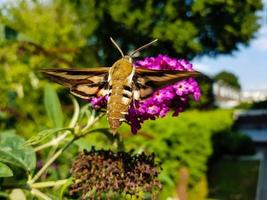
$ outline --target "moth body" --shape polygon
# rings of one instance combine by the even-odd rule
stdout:
[[[132,101],[132,81],[134,73],[134,69],[131,58],[127,56],[125,56],[114,63],[109,72],[109,78],[108,76],[109,84],[109,94],[107,106],[107,117],[110,128],[112,133],[115,134],[117,133],[117,130],[123,121],[125,121],[125,116],[128,112],[129,106]]]
[[[111,37],[111,40],[123,57],[114,63],[111,68],[107,67],[82,69],[48,69],[42,70],[43,75],[51,80],[69,88],[71,93],[83,99],[88,99],[108,95],[107,110],[106,112],[109,125],[112,133],[116,134],[119,127],[123,121],[126,121],[124,116],[128,114],[129,106],[133,100],[141,101],[151,96],[153,92],[171,84],[173,84],[183,79],[191,77],[197,77],[201,73],[194,71],[159,70],[145,69],[139,67],[135,68],[133,65],[132,59],[133,55],[148,46],[154,43],[156,40],[153,41],[137,49],[130,54],[125,56],[119,47]]]

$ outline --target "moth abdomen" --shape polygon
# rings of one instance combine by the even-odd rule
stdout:
[[[128,93],[123,93],[123,97],[130,99],[132,96],[131,92],[130,94]]]
[[[132,94],[131,90],[132,90],[130,86],[125,86],[121,84],[122,81],[121,81],[117,83],[115,82],[112,87],[109,94],[110,94],[108,102],[107,111],[107,116],[110,127],[113,134],[116,134],[117,130],[123,121],[125,121],[125,116],[128,112],[128,109],[130,104],[132,100]]]

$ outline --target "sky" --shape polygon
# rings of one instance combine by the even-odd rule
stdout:
[[[265,0],[265,13],[262,14],[263,18],[261,22],[262,27],[260,29],[257,33],[255,39],[253,39],[248,47],[241,47],[239,51],[235,52],[232,56],[227,55],[223,56],[219,56],[215,58],[210,58],[206,56],[193,60],[193,64],[195,69],[205,73],[209,75],[214,75],[224,70],[234,73],[238,78],[241,85],[243,91],[260,90],[267,90],[267,0]]]

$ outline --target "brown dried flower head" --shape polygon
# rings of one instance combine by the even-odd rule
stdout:
[[[138,197],[140,194],[149,193],[154,200],[161,188],[161,184],[157,178],[161,169],[159,165],[155,163],[154,154],[148,156],[143,153],[138,155],[133,155],[130,153],[123,152],[113,153],[112,151],[102,150],[95,150],[94,148],[90,151],[85,151],[79,155],[77,159],[72,166],[71,173],[74,178],[74,182],[71,187],[71,195],[77,195],[82,199],[101,199],[105,197],[107,199],[112,199],[115,197],[122,197],[127,195]]]

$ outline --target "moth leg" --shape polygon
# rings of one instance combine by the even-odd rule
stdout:
[[[105,113],[107,112],[107,109],[106,108],[102,108],[98,110],[98,112]]]

